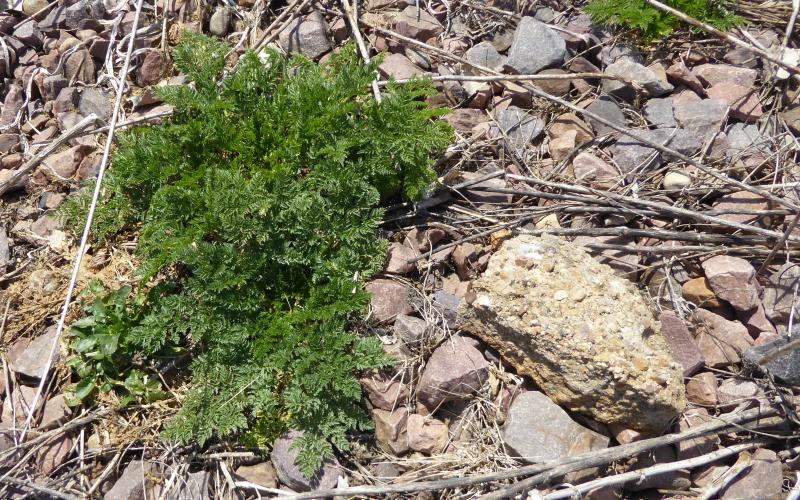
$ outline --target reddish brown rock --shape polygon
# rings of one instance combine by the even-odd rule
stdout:
[[[575,145],[582,145],[594,140],[594,135],[590,127],[574,113],[565,113],[555,118],[551,123],[547,131],[548,136],[550,137],[551,141],[573,131],[575,132]]]
[[[674,360],[680,364],[683,368],[683,374],[685,377],[690,376],[698,371],[704,365],[704,359],[696,343],[684,321],[672,311],[663,311],[659,317],[662,327],[661,333]]]
[[[413,249],[399,243],[394,242],[390,244],[388,252],[388,262],[385,269],[387,273],[404,275],[410,273],[416,268],[415,264],[409,261],[417,256]]]
[[[551,95],[559,97],[569,93],[570,87],[570,79],[554,79],[552,80],[539,80],[532,82],[534,86]],[[542,70],[538,74],[541,75],[566,75],[568,73],[562,69],[556,68]]]
[[[777,335],[776,329],[766,316],[764,307],[760,301],[755,309],[747,311],[737,311],[737,317],[746,327],[753,338],[757,338],[763,333],[770,335]]]
[[[45,443],[36,453],[36,466],[38,471],[44,475],[48,475],[55,470],[65,462],[72,451],[75,443],[71,437],[67,435],[63,435],[50,442]]]
[[[486,122],[488,118],[485,112],[477,109],[463,108],[453,110],[442,118],[458,131],[463,133],[471,132],[476,125]]]
[[[757,498],[761,500],[778,500],[783,498],[783,469],[780,461],[774,451],[766,449],[756,449],[750,457],[744,457],[745,461],[750,461],[751,466],[727,485],[721,492],[720,500],[748,500]]]
[[[752,345],[753,341],[745,327],[737,321],[729,321],[718,315],[704,309],[697,309],[694,314],[694,321],[697,327],[696,341],[707,365],[716,368],[723,367],[740,362],[740,355]]]
[[[704,64],[693,68],[693,72],[706,86],[712,86],[721,83],[726,83],[740,85],[746,87],[753,87],[759,72],[753,69],[722,64]]]
[[[379,279],[368,283],[365,287],[366,291],[371,294],[371,299],[370,303],[372,311],[372,316],[374,320],[380,323],[393,320],[397,314],[408,314],[414,311],[410,304],[408,295],[409,291],[409,287],[405,285],[391,280],[383,279]]]
[[[728,302],[738,311],[748,311],[754,309],[760,304],[759,295],[759,286],[755,279],[755,269],[745,259],[724,255],[718,255],[706,260],[702,264],[705,275],[709,282],[711,288],[717,297]]]
[[[435,247],[437,243],[443,239],[446,235],[444,231],[440,229],[434,229],[420,230],[415,228],[408,232],[404,240],[404,245],[408,246],[413,249],[417,254],[421,254],[429,252]]]
[[[681,85],[685,86],[700,95],[704,95],[704,90],[702,84],[695,74],[690,71],[683,62],[679,60],[667,69],[666,72],[667,79],[676,86]]]
[[[718,382],[716,376],[710,372],[704,372],[695,375],[686,383],[687,400],[693,403],[705,406],[712,406],[717,404],[717,392]]]
[[[144,87],[156,84],[161,79],[165,72],[166,66],[166,61],[162,53],[158,50],[150,50],[146,55],[137,71],[136,76],[137,85]]]
[[[425,41],[432,37],[436,37],[444,31],[443,27],[436,18],[431,15],[424,9],[419,9],[415,6],[408,6],[397,16],[395,24],[395,31],[407,37],[416,39],[421,41]]]
[[[399,408],[392,411],[387,411],[379,409],[373,410],[373,420],[375,424],[375,428],[376,438],[381,445],[389,451],[397,455],[405,453],[409,448],[409,442],[407,433],[408,411],[404,408]]]
[[[593,187],[603,189],[609,188],[621,181],[621,174],[616,168],[591,153],[581,152],[572,160],[573,171],[576,181],[581,182],[587,182]]]
[[[412,450],[428,454],[437,454],[443,452],[448,443],[448,428],[446,424],[437,419],[416,414],[413,414],[408,417],[407,425],[408,439],[408,445]]]
[[[95,79],[95,66],[91,56],[87,49],[81,49],[72,53],[65,58],[64,69],[64,76],[71,82],[94,83]]]
[[[692,458],[712,452],[717,449],[720,440],[718,435],[709,435],[687,440],[683,440],[677,444],[677,459],[682,460]],[[679,431],[684,432],[698,426],[706,424],[714,420],[714,419],[705,408],[694,408],[686,411],[681,417],[679,421]]]
[[[631,491],[641,491],[649,489],[663,489],[676,491],[683,490],[688,490],[691,485],[689,470],[683,469],[649,476],[640,481],[633,482],[625,484],[625,489]],[[676,454],[672,446],[663,446],[641,454],[629,462],[629,470],[635,470],[673,462],[676,460]]]
[[[404,404],[408,397],[409,393],[408,386],[400,381],[400,376],[391,377],[381,374],[362,378],[360,381],[371,403],[377,408],[384,410],[391,411]]]
[[[379,72],[386,78],[393,78],[398,80],[411,78],[420,75],[424,73],[422,69],[412,63],[408,58],[401,54],[394,53],[387,56],[378,68]]]
[[[479,258],[482,250],[482,246],[467,242],[456,246],[453,252],[453,262],[457,273],[460,279],[465,280],[475,277],[478,271],[477,264]]]
[[[723,381],[718,388],[717,393],[718,404],[724,409],[732,409],[743,403],[753,400],[758,397],[761,393],[760,389],[754,382],[746,380],[739,380],[734,378],[730,378]]]
[[[81,145],[70,148],[62,152],[49,157],[44,161],[40,169],[46,177],[56,180],[66,180],[72,178],[79,166],[81,162],[92,149]]]
[[[731,106],[729,113],[734,118],[744,121],[755,121],[763,115],[763,111],[758,94],[757,89],[729,83],[719,83],[709,88],[707,91],[709,98],[722,100]]]
[[[454,336],[447,340],[434,351],[428,360],[417,386],[417,395],[419,402],[429,409],[433,411],[445,402],[469,398],[473,394],[479,390],[488,377],[488,368],[489,364],[475,345],[475,341],[461,336]]]
[[[765,288],[763,300],[766,315],[770,319],[778,326],[784,327],[788,322],[793,307],[799,308],[795,312],[795,317],[800,317],[796,314],[800,311],[800,303],[794,305],[796,292],[800,297],[800,286],[795,293],[795,288],[800,282],[800,266],[794,262],[784,264],[781,268],[770,276],[769,283]]]

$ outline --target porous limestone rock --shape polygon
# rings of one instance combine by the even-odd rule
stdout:
[[[521,235],[507,241],[492,257],[484,275],[474,282],[475,299],[470,303],[464,302],[459,311],[459,326],[464,330],[482,338],[522,375],[528,376],[554,401],[570,410],[588,415],[599,422],[621,424],[636,429],[662,429],[685,408],[686,401],[681,367],[672,360],[653,312],[646,301],[629,281],[617,276],[610,267],[596,261],[578,246],[552,236],[538,237]]]

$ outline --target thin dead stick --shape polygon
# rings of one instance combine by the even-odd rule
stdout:
[[[103,155],[98,171],[96,183],[87,216],[83,232],[73,265],[70,279],[65,296],[54,339],[46,362],[41,372],[41,379],[31,403],[31,410],[29,411],[20,435],[20,442],[24,441],[25,434],[30,428],[37,404],[40,399],[59,348],[72,298],[76,285],[81,262],[87,249],[89,234],[100,195],[102,183],[108,162],[113,141],[113,137],[121,108],[122,98],[126,87],[125,82],[134,48],[134,44],[144,0],[137,0],[132,27],[125,58],[120,74],[120,84],[118,88]]]
[[[760,275],[766,271],[773,258],[784,245],[790,234],[793,232],[800,221],[800,216],[795,216],[784,232],[782,236],[775,244],[770,254],[766,257],[757,271],[756,276]]]
[[[563,467],[579,470],[598,466],[634,456],[659,447],[712,434],[720,434],[739,424],[772,417],[779,414],[777,409],[771,407],[762,409],[758,408],[723,416],[711,422],[690,429],[681,433],[652,438],[614,447],[586,453],[549,463],[530,465],[488,474],[412,483],[382,486],[362,486],[337,489],[319,490],[285,497],[294,500],[305,500],[332,496],[375,495],[393,493],[405,493],[419,491],[434,491],[474,485],[538,474]]]
[[[0,195],[7,193],[22,181],[26,175],[27,175],[60,146],[71,139],[80,135],[83,130],[90,125],[98,121],[98,117],[94,114],[90,114],[61,135],[58,139],[54,141],[19,168],[16,173],[9,177],[4,183],[0,184]]]
[[[350,25],[352,34],[359,49],[361,56],[368,65],[371,61],[368,50],[366,48],[357,19],[358,19],[357,12],[354,5],[351,5],[350,0],[342,0],[343,7],[347,15],[347,20]],[[371,85],[376,102],[380,104],[382,100],[378,81],[377,78],[372,81]]]
[[[675,9],[656,0],[644,0],[650,5],[660,10],[668,13],[695,27],[744,49],[759,55],[773,63],[782,67],[792,74],[795,79],[800,80],[800,70],[767,52],[751,44],[745,42],[708,24],[702,22]]]
[[[29,489],[33,491],[64,500],[80,500],[80,497],[63,493],[53,489],[38,485],[33,482],[10,477],[3,477],[0,481],[6,483],[16,486]]]
[[[10,31],[16,30],[19,27],[27,22],[34,20],[40,14],[45,12],[58,3],[58,0],[54,0],[54,1],[50,3],[14,25]]]
[[[483,76],[461,75],[440,75],[429,77],[432,82],[446,81],[489,82],[516,81],[538,81],[561,80],[586,79],[606,79],[627,82],[624,78],[615,75],[593,72],[585,72],[581,73],[555,74],[496,75]],[[404,79],[392,80],[397,84],[403,84],[418,80],[410,77],[410,79]],[[377,82],[381,87],[389,84],[391,80],[382,80]]]
[[[511,174],[507,174],[507,178],[554,188],[587,195],[596,195],[620,202],[642,206],[665,213],[669,213],[679,217],[693,219],[765,236],[769,238],[780,239],[783,233],[723,219],[695,211],[672,206],[662,203],[618,194],[606,191],[592,189],[579,186],[540,180],[535,178]],[[787,236],[787,241],[800,242],[800,237]],[[525,195],[524,191],[515,191]],[[502,191],[501,187],[495,190]],[[514,193],[515,190],[508,190]]]
[[[772,440],[760,440],[747,443],[734,445],[697,457],[669,463],[661,464],[638,470],[628,472],[598,479],[560,490],[543,496],[543,500],[558,500],[571,498],[576,494],[582,494],[603,487],[620,485],[637,481],[642,481],[652,477],[683,469],[693,469],[740,453],[744,451],[768,445]],[[503,490],[503,496],[487,495],[479,498],[486,500],[494,498],[506,498]]]
[[[290,4],[286,6],[280,14],[265,28],[264,32],[252,46],[253,49],[257,51],[265,43],[264,41],[270,34],[275,27],[285,19],[287,15],[294,12],[296,7],[300,0],[293,0]]]

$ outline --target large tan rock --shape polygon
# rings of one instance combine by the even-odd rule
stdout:
[[[684,409],[686,402],[681,367],[672,360],[660,332],[660,326],[648,304],[629,281],[617,276],[609,266],[599,263],[577,246],[557,238],[522,235],[509,240],[492,256],[485,274],[474,283],[475,298],[471,304],[463,303],[459,311],[459,327],[480,337],[499,352],[503,359],[523,375],[529,376],[554,401],[570,410],[585,414],[603,423],[619,423],[635,429],[662,429]]]

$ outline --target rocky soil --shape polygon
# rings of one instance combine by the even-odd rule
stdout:
[[[309,480],[295,464],[297,431],[284,434],[267,453],[227,443],[201,450],[167,448],[157,438],[160,424],[175,408],[167,402],[121,411],[110,400],[90,412],[66,406],[61,389],[69,380],[65,350],[56,348],[54,370],[48,362],[77,244],[52,215],[64,200],[97,176],[129,39],[134,47],[119,124],[122,128],[158,122],[171,112],[151,93],[154,86],[184,81],[173,69],[168,50],[184,30],[203,31],[241,48],[271,46],[322,61],[352,36],[345,2],[238,2],[146,1],[138,19],[135,2],[126,0],[0,0],[0,196],[0,332],[5,376],[1,378],[0,453],[1,497],[212,498],[274,496],[311,491],[307,496],[379,496],[412,497],[567,498],[574,493],[589,498],[778,499],[800,495],[797,398],[800,387],[800,351],[794,337],[800,269],[794,262],[800,242],[797,156],[800,115],[797,78],[753,51],[704,34],[681,31],[653,45],[593,24],[578,2],[430,1],[371,0],[356,7],[363,41],[371,57],[383,53],[380,79],[433,76],[439,92],[428,105],[454,108],[444,118],[457,130],[457,139],[437,165],[442,186],[419,204],[390,206],[382,229],[390,244],[385,271],[369,283],[373,332],[397,361],[393,369],[363,375],[364,404],[375,422],[375,433],[353,437],[354,452],[330,460]],[[752,23],[734,35],[746,44],[788,61],[797,56],[796,33],[785,34],[790,8],[742,1],[741,12]],[[90,248],[79,275],[78,289],[95,277],[115,286],[131,282],[133,240],[110,248]],[[46,377],[44,396],[31,408],[41,378]],[[28,415],[34,415],[32,431],[19,435]]]

